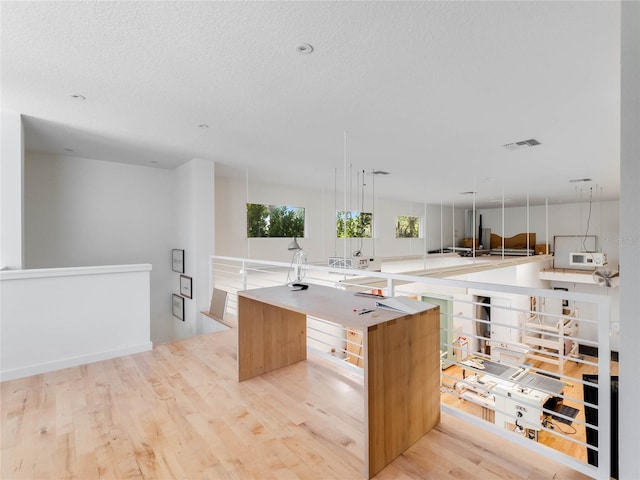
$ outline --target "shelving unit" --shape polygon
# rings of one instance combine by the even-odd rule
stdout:
[[[566,317],[559,319],[555,325],[542,323],[536,319],[540,318],[537,314],[535,317],[525,322],[525,327],[529,330],[522,335],[522,342],[531,348],[526,355],[527,359],[539,361],[558,366],[560,375],[563,373],[565,359],[565,344],[567,340],[576,335],[577,331],[577,323],[574,318]],[[570,351],[566,354],[572,353],[576,346],[572,344]]]

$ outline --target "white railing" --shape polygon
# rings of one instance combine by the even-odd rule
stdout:
[[[595,478],[609,479],[611,422],[596,420],[610,418],[611,404],[609,382],[594,382],[594,378],[610,378],[609,313],[609,297],[554,290],[464,281],[456,279],[339,269],[322,266],[306,265],[304,282],[357,291],[381,291],[385,296],[410,295],[441,306],[442,410]],[[289,264],[227,257],[210,257],[210,285],[230,293],[226,315],[237,316],[237,291],[283,284],[291,281]],[[365,358],[361,348],[361,333],[320,319],[308,317],[308,347],[310,351],[352,369],[359,370]],[[599,466],[590,465],[595,455]],[[589,396],[596,391],[595,401]],[[595,444],[590,437],[597,434]],[[597,357],[587,354],[597,351]]]

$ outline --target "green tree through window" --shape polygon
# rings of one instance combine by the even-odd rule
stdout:
[[[336,211],[336,234],[337,238],[372,238],[372,213],[354,211]],[[345,222],[346,224],[346,232],[345,229]]]
[[[397,216],[396,219],[396,238],[419,238],[420,217],[408,216]]]
[[[268,237],[295,237],[304,238],[305,208],[286,206],[278,206],[259,204],[253,204],[247,203],[247,235],[249,238]]]

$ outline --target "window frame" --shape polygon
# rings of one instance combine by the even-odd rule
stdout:
[[[395,239],[418,239],[423,238],[423,216],[403,215],[397,215],[395,222]],[[399,222],[401,218],[410,219],[416,219],[415,226],[417,230],[417,235],[413,236],[414,235],[408,236],[403,236],[399,235]]]
[[[254,203],[246,202],[245,207],[246,238],[305,238],[306,230],[306,208],[287,205],[277,205],[262,203]],[[301,225],[279,225],[278,228],[284,231],[277,231],[278,234],[273,234],[269,231],[272,227],[272,217],[276,211],[282,214],[293,212],[292,216],[284,217],[285,223],[300,221],[295,219],[301,217]],[[257,232],[260,233],[262,229],[265,234],[252,234]]]
[[[336,238],[347,238],[366,239],[373,238],[373,212],[365,212],[357,210],[337,210],[335,216],[335,226]],[[349,220],[353,223],[358,222],[358,219],[362,216],[368,216],[368,222],[364,227],[360,227],[359,231],[365,234],[361,236],[357,236],[357,230],[355,235],[349,235],[349,230],[355,230],[360,226],[357,224],[351,228],[349,225]],[[339,228],[339,222],[345,222],[345,220],[340,219],[342,215],[346,220],[346,232],[345,233],[344,223],[342,229]]]

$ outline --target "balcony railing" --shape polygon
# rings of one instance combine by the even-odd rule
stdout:
[[[425,276],[385,273],[312,265],[306,265],[304,282],[354,291],[380,292],[386,296],[408,295],[440,306],[441,318],[440,344],[442,369],[441,384],[441,409],[595,478],[609,478],[611,458],[611,423],[597,419],[610,418],[611,407],[610,382],[597,379],[610,379],[611,373],[609,336],[610,301],[608,296]],[[229,292],[226,315],[237,316],[237,291],[283,284],[291,281],[291,264],[217,256],[210,259],[210,286]],[[360,371],[367,357],[362,346],[362,333],[318,318],[308,317],[308,350],[353,371]]]

